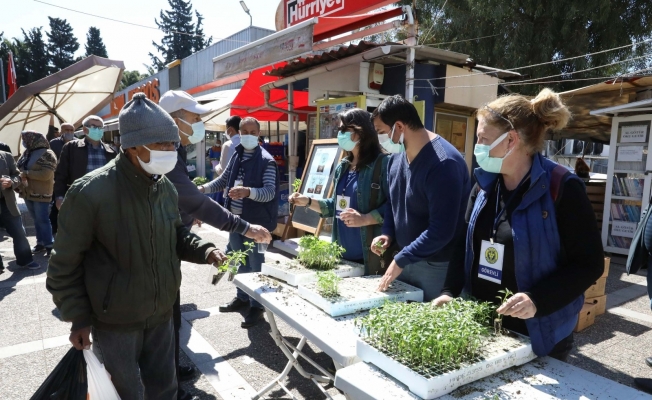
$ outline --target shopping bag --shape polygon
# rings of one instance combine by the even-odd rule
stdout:
[[[120,400],[120,397],[110,379],[110,375],[91,350],[83,350],[83,355],[86,361],[87,366],[88,386],[88,400]]]
[[[66,354],[31,398],[31,400],[86,400],[88,391],[86,363],[82,351],[76,350],[73,346]]]

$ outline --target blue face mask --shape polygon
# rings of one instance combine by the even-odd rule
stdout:
[[[502,166],[504,158],[510,153],[508,152],[503,158],[492,157],[489,155],[490,151],[503,141],[507,136],[509,132],[506,132],[498,138],[490,145],[475,144],[474,154],[479,165],[484,171],[492,173],[500,173]]]
[[[351,138],[351,132],[345,131],[340,131],[337,138],[339,146],[346,151],[352,151],[359,142],[360,141],[353,141]]]
[[[88,135],[89,139],[93,140],[94,141],[100,141],[103,136],[104,132],[103,128],[95,127],[90,127],[88,128],[89,132]]]
[[[390,135],[386,134],[379,134],[378,136],[379,142],[384,149],[390,153],[396,154],[398,153],[405,152],[404,139],[404,134],[401,134],[400,138],[398,143],[394,143],[392,139],[393,139],[395,129],[396,125],[394,125]]]
[[[180,130],[180,133],[188,137],[189,142],[192,144],[196,144],[200,142],[204,139],[205,135],[205,124],[201,121],[191,124],[184,120],[179,118],[179,120],[192,128],[193,134],[189,135]]]

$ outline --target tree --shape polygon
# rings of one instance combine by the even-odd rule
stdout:
[[[205,41],[202,27],[203,17],[196,10],[197,24],[193,24],[191,0],[167,0],[171,10],[167,11],[160,10],[160,21],[155,19],[156,25],[165,33],[160,45],[153,41],[152,43],[157,52],[161,54],[163,59],[150,52],[149,55],[152,61],[153,66],[159,70],[163,69],[165,65],[173,61],[187,57],[211,44],[212,37]]]
[[[148,75],[141,75],[139,71],[135,70],[131,71],[124,70],[119,90],[122,90],[129,86],[130,86],[146,78]]]
[[[419,44],[455,43],[443,44],[439,47],[470,55],[478,64],[507,69],[558,60],[617,47],[649,38],[652,19],[652,8],[647,0],[632,0],[615,2],[608,0],[582,0],[570,2],[559,0],[542,2],[538,0],[522,0],[514,3],[497,0],[416,0],[417,16],[420,24]],[[542,66],[518,71],[532,78],[560,75],[542,81],[600,77],[636,70],[650,61],[645,58],[591,71],[576,73],[578,71],[640,56],[649,52],[652,47],[648,44]],[[586,85],[598,81],[582,81],[544,85],[552,86],[557,90],[565,90]],[[542,88],[538,85],[523,85],[513,88],[523,93],[535,93]],[[401,0],[401,4],[413,4],[414,0]]]
[[[70,24],[64,19],[49,17],[50,32],[47,33],[48,40],[48,44],[47,48],[51,61],[52,72],[56,72],[69,66],[75,63],[74,53],[79,49],[79,44],[73,33]]]
[[[108,58],[107,50],[100,35],[100,30],[95,27],[90,27],[88,32],[86,36],[87,41],[85,47],[86,52],[85,55],[87,57],[93,55],[100,56],[98,57]]]
[[[43,78],[49,75],[50,71],[49,64],[50,59],[47,51],[47,47],[42,35],[42,27],[37,27],[26,32],[22,30],[24,38],[20,44],[17,40],[14,55],[19,59],[16,60],[17,78],[21,79],[21,74],[24,81],[20,82],[21,86]]]

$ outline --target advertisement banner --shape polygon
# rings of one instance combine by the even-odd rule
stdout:
[[[396,0],[302,0],[282,0],[284,17],[285,23],[285,27],[289,27],[312,18],[319,17],[352,16],[350,15],[362,14],[390,5],[394,4]]]

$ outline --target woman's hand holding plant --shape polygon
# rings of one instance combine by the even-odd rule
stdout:
[[[347,208],[340,213],[339,217],[344,223],[347,227],[354,228],[366,226],[371,225],[377,223],[373,217],[369,214],[362,214],[358,211],[351,208]]]
[[[391,244],[393,240],[389,236],[385,235],[381,235],[373,239],[371,249],[372,252],[381,257],[384,252]]]
[[[300,194],[300,193],[294,192],[288,199],[289,203],[294,205],[301,206],[307,206],[308,204],[309,198],[306,196]]]
[[[384,276],[382,277],[379,285],[377,291],[383,292],[387,290],[391,284],[402,272],[402,268],[397,265],[395,261],[392,261]]]
[[[528,295],[524,293],[517,293],[510,298],[499,307],[496,311],[499,314],[516,318],[527,319],[534,317],[536,313],[537,309],[535,305]]]

